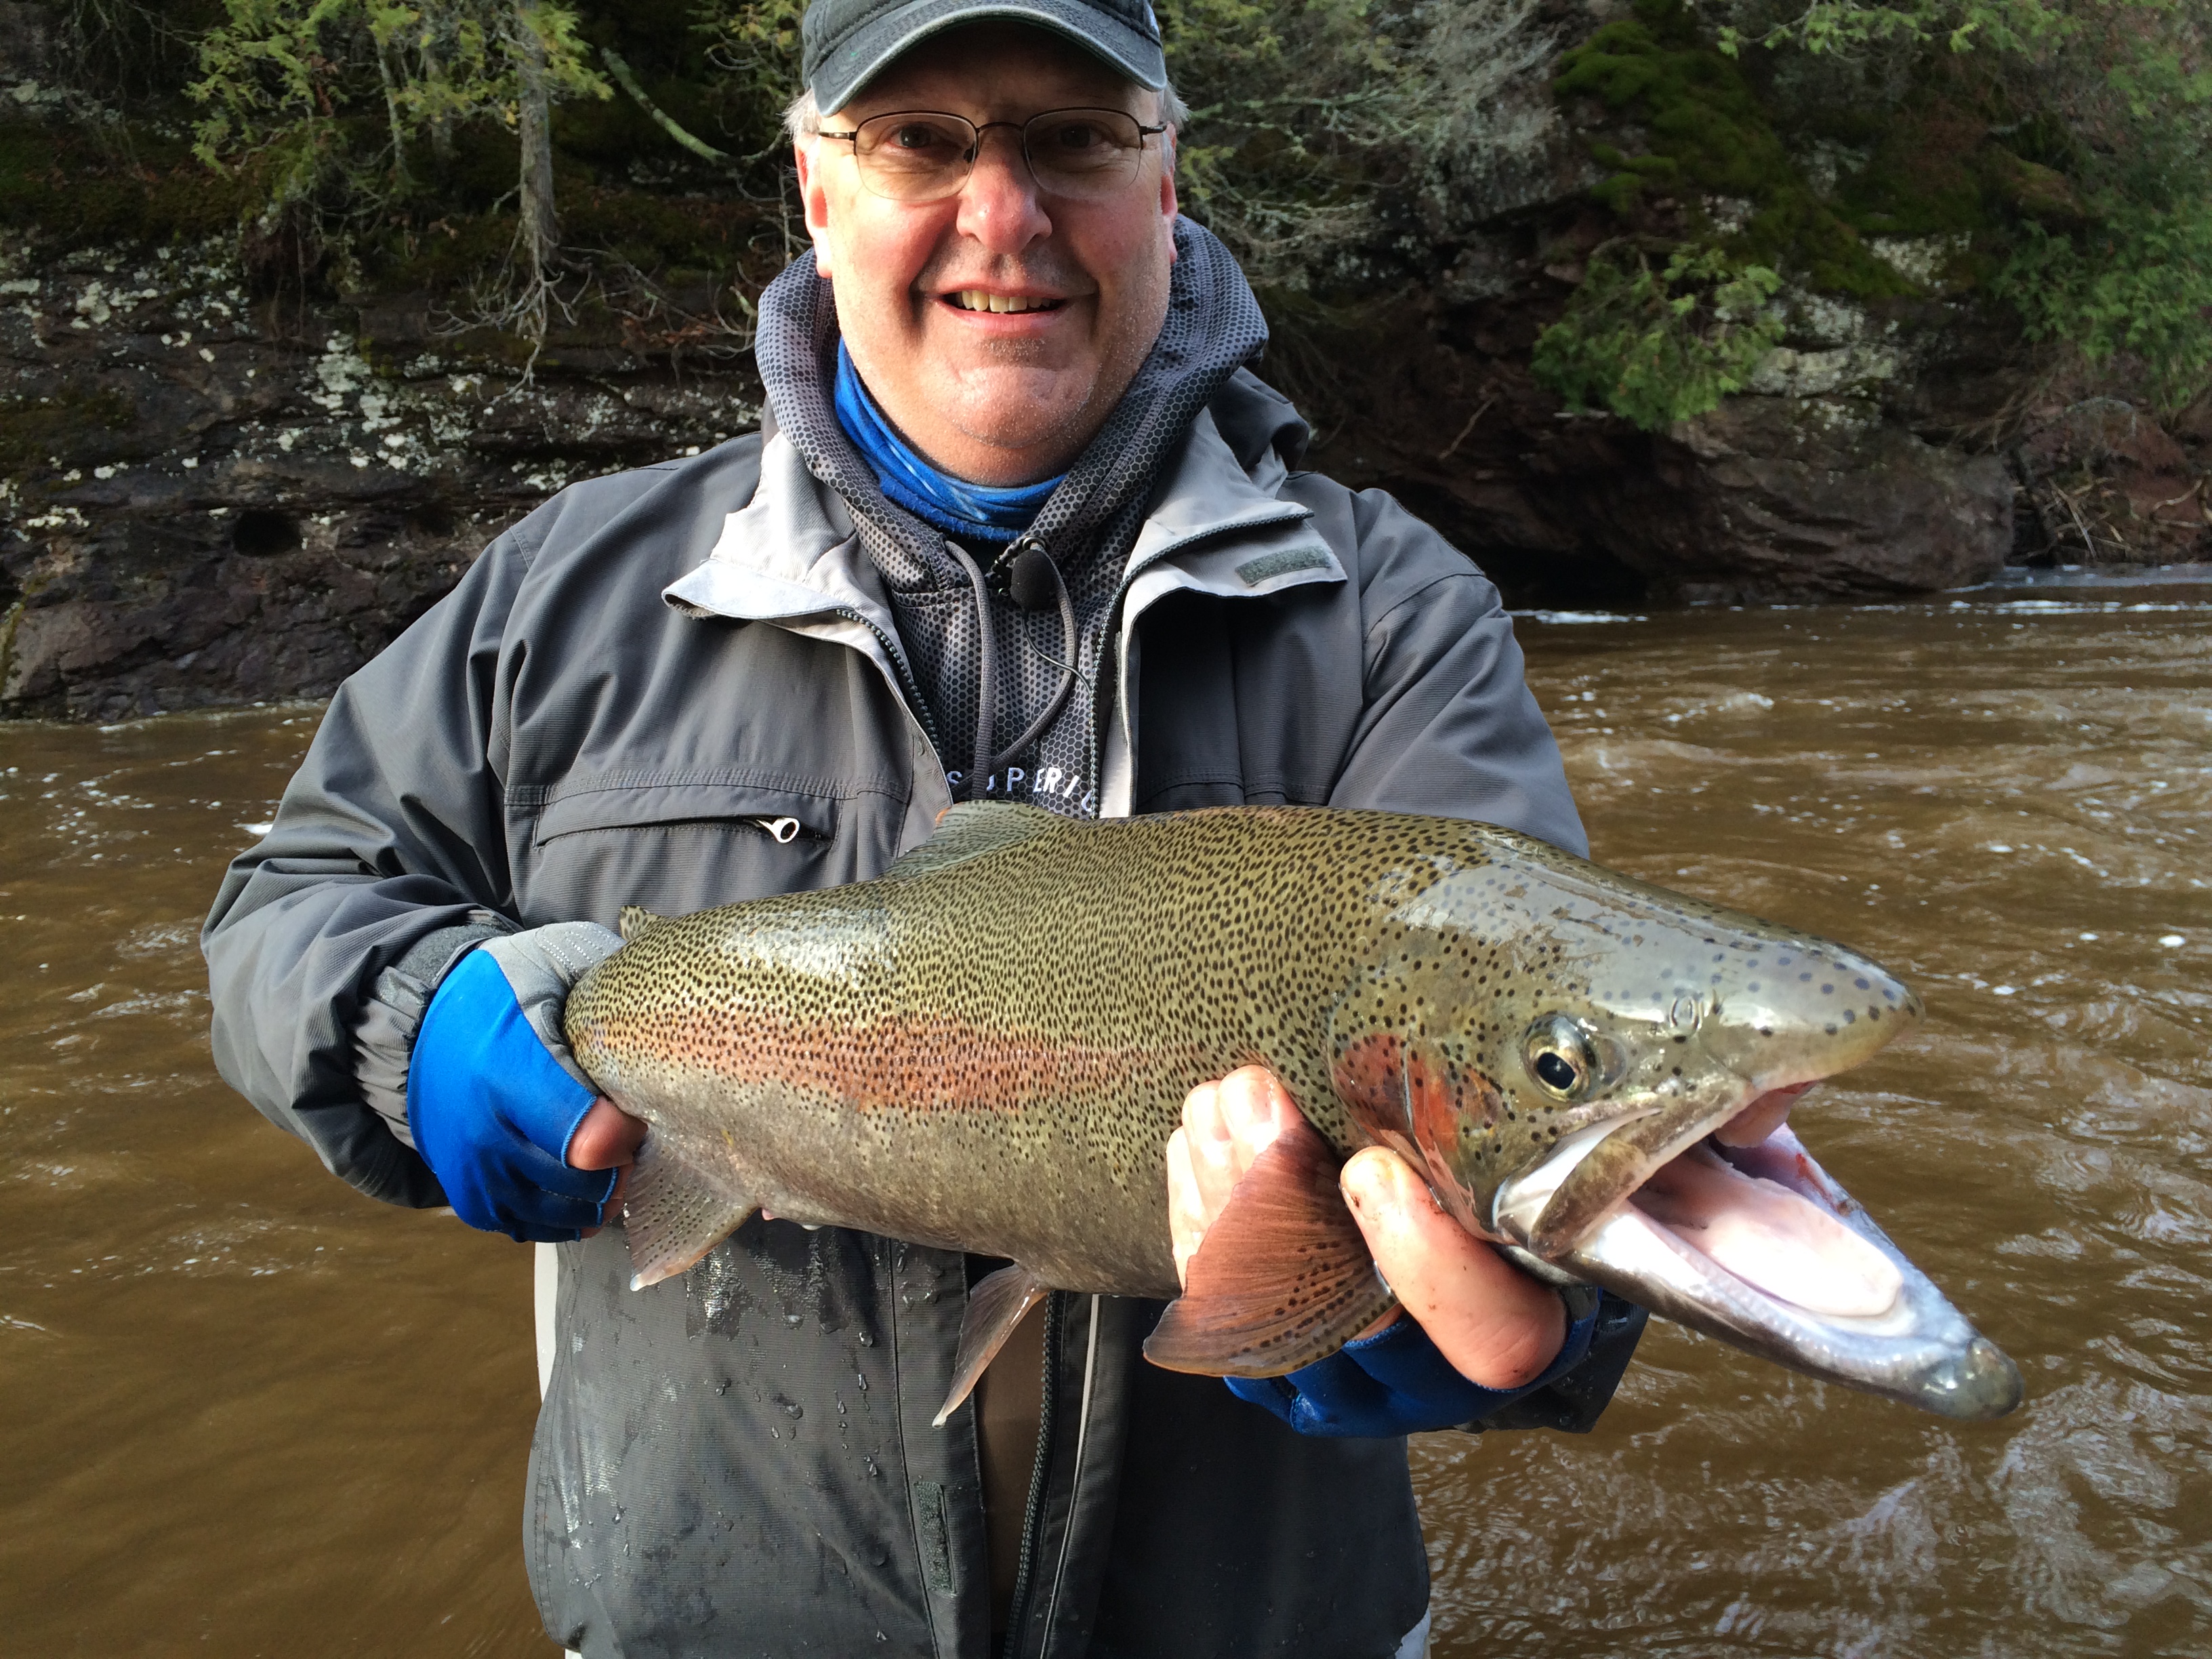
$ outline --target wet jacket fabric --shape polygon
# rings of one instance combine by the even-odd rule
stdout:
[[[918,720],[888,600],[838,496],[813,480],[774,423],[703,455],[572,487],[495,542],[450,595],[339,690],[266,838],[232,865],[203,937],[215,991],[214,1049],[225,1078],[356,1187],[395,1203],[438,1205],[438,1185],[406,1140],[405,1058],[428,994],[457,957],[490,934],[574,918],[611,925],[626,902],[665,913],[872,877],[929,835],[949,787]],[[981,1659],[991,1638],[983,1520],[972,1412],[935,1429],[966,1297],[964,1259],[860,1233],[753,1219],[687,1275],[635,1293],[620,1231],[558,1248],[557,1345],[532,1451],[524,1541],[548,1633],[589,1656],[820,1655]],[[1444,813],[1502,822],[1581,853],[1582,831],[1496,592],[1466,560],[1389,498],[1297,471],[1305,430],[1279,396],[1241,373],[1198,417],[1158,484],[1124,571],[1099,778],[1004,778],[1010,793],[1097,788],[1103,815],[1247,803],[1316,803]],[[1220,1385],[1141,1363],[1158,1304],[1055,1294],[1047,1316],[1046,1401],[1008,1651],[1018,1656],[1382,1657],[1424,1617],[1428,1574],[1401,1441],[1302,1437]],[[1643,1316],[1614,1307],[1582,1367],[1507,1411],[1514,1424],[1587,1429],[1613,1390]]]

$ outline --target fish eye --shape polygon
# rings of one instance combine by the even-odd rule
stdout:
[[[1589,1035],[1578,1022],[1562,1013],[1540,1018],[1529,1029],[1523,1041],[1523,1060],[1531,1076],[1546,1092],[1564,1099],[1577,1098],[1589,1091],[1599,1073],[1598,1058]]]

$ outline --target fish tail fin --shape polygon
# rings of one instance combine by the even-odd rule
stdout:
[[[1336,1158],[1318,1133],[1303,1122],[1277,1136],[1241,1177],[1188,1264],[1185,1294],[1169,1306],[1144,1346],[1145,1357],[1164,1369],[1207,1375],[1264,1376],[1282,1376],[1331,1354],[1395,1305],[1395,1297],[1376,1272],[1368,1247],[1340,1193]]]
[[[743,1223],[758,1206],[756,1202],[721,1192],[669,1152],[659,1134],[649,1134],[640,1147],[625,1189],[623,1211],[634,1268],[631,1288],[636,1291],[685,1272]]]
[[[1017,1265],[994,1271],[971,1288],[955,1358],[954,1375],[945,1401],[932,1422],[939,1428],[968,1397],[988,1364],[1032,1306],[1048,1291],[1048,1286],[1037,1275]]]

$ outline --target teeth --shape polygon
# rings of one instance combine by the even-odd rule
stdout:
[[[994,294],[981,290],[962,290],[956,295],[956,301],[961,308],[973,312],[1018,313],[1052,308],[1056,302],[1047,299]]]

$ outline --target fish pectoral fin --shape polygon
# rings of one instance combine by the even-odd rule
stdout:
[[[1340,1193],[1337,1158],[1319,1134],[1302,1122],[1269,1144],[1240,1179],[1188,1264],[1185,1294],[1170,1305],[1143,1347],[1146,1358],[1166,1369],[1206,1375],[1255,1376],[1281,1376],[1328,1356],[1396,1305]]]
[[[1031,1271],[1014,1265],[993,1272],[970,1288],[957,1351],[952,1381],[945,1402],[932,1423],[940,1428],[970,1394],[981,1375],[1027,1313],[1050,1287]]]
[[[647,931],[668,919],[639,906],[627,905],[621,907],[618,917],[618,933],[624,944],[633,943]]]
[[[1042,808],[1006,801],[969,801],[955,804],[940,814],[933,836],[927,842],[902,854],[884,872],[884,880],[906,880],[954,866],[1062,824],[1066,821]]]
[[[649,1133],[638,1152],[625,1190],[623,1212],[634,1269],[631,1288],[637,1291],[685,1272],[738,1228],[758,1206],[756,1202],[724,1192],[670,1152],[661,1135]]]

